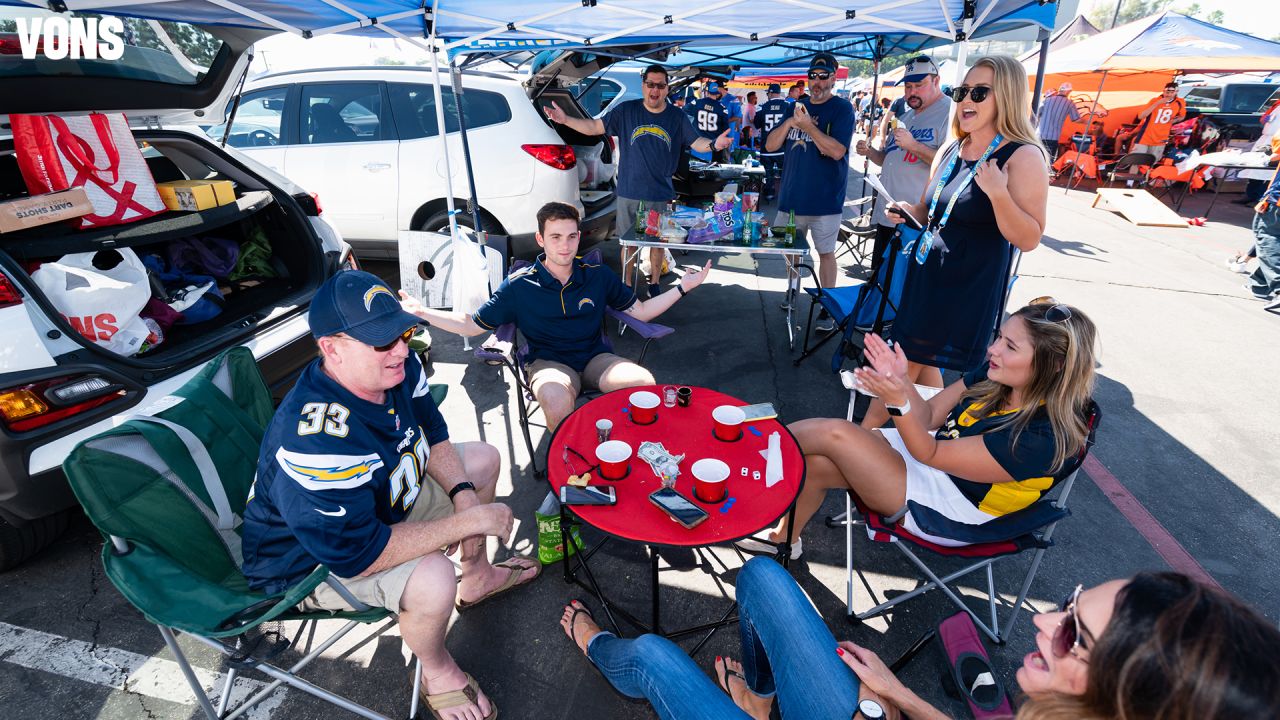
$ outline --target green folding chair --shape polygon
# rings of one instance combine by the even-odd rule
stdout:
[[[118,590],[151,622],[155,623],[209,719],[238,717],[285,684],[369,719],[387,717],[302,679],[296,674],[356,626],[386,621],[374,634],[379,637],[397,623],[393,612],[360,604],[322,565],[295,586],[271,596],[251,590],[243,573],[239,526],[254,476],[262,437],[273,412],[271,397],[249,349],[238,347],[223,353],[171,396],[162,398],[125,423],[79,443],[64,463],[64,471],[86,514],[107,540],[102,553],[106,574]],[[331,619],[347,620],[339,630],[285,670],[253,656],[244,634],[269,621],[304,621],[293,641],[306,636],[309,624]],[[227,655],[230,664],[216,704],[204,691],[175,637],[176,630]],[[300,612],[295,606],[321,583],[328,583],[353,606],[351,612]],[[258,670],[273,681],[235,707],[228,707],[235,678],[242,670]],[[417,716],[420,662],[414,674],[410,718]]]

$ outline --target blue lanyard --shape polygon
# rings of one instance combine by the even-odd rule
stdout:
[[[973,180],[980,165],[988,160],[991,155],[1003,140],[1003,135],[997,134],[983,154],[976,162],[966,178],[962,181],[950,199],[939,222],[935,225],[929,225],[942,193],[949,181],[959,159],[961,147],[959,143],[955,144],[956,150],[944,171],[939,175],[926,218],[926,228],[921,234],[915,248],[915,259],[918,264],[924,264],[936,238],[948,221],[954,206],[963,192]]]

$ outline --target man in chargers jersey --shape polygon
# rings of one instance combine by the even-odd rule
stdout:
[[[508,542],[514,525],[510,508],[494,501],[500,458],[497,448],[482,442],[451,443],[445,422],[429,392],[425,369],[407,344],[420,319],[404,311],[397,295],[373,274],[352,270],[338,273],[321,286],[312,300],[309,320],[321,357],[307,366],[278,409],[266,431],[244,517],[243,536],[244,571],[252,588],[272,594],[295,584],[322,564],[361,602],[398,613],[401,636],[422,663],[423,698],[445,718],[492,718],[497,709],[447,652],[444,639],[451,615],[534,579],[540,571],[537,561],[517,557],[492,565],[486,557],[486,536]],[[306,610],[349,610],[352,606],[329,584],[321,584],[299,606]],[[459,576],[447,555],[461,548]]]
[[[785,154],[785,147],[770,151],[765,147],[765,140],[772,131],[790,117],[793,109],[791,103],[781,97],[781,87],[777,82],[768,86],[767,101],[757,109],[753,121],[761,139],[759,143],[761,162],[765,170],[764,193],[764,200],[772,200],[776,197],[778,182],[782,174],[782,165]]]

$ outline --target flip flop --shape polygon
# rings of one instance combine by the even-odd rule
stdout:
[[[470,704],[474,705],[479,709],[478,696],[480,691],[478,684],[469,673],[465,675],[467,683],[464,687],[457,690],[434,694],[427,694],[424,686],[419,693],[435,720],[445,720],[439,711]],[[484,716],[482,720],[495,720],[498,715],[498,706],[490,699],[491,710],[489,714]]]
[[[568,638],[577,646],[576,633],[576,620],[580,614],[584,614],[594,622],[595,622],[594,616],[581,600],[575,599],[570,601],[565,607],[573,607],[573,613],[570,620],[569,633]],[[573,602],[577,602],[581,607],[574,607]],[[579,648],[581,650],[585,653],[585,649]]]
[[[459,612],[470,609],[514,588],[528,583],[540,575],[539,568],[537,564],[530,567],[517,564],[516,561],[524,558],[510,558],[502,562],[497,563],[493,566],[510,570],[502,584],[477,600],[471,601],[458,600],[454,606]],[[533,577],[528,580],[520,581],[528,573],[533,573]]]
[[[728,677],[731,675],[743,680],[745,685],[746,679],[744,675],[734,670],[729,669],[727,662],[727,658],[720,658],[720,671],[719,675],[720,685],[725,692],[732,698],[732,693],[728,685]]]

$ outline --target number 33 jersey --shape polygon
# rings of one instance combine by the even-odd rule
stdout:
[[[256,476],[246,507],[242,531],[244,571],[252,587],[267,593],[277,592],[297,583],[321,563],[339,577],[354,577],[369,567],[385,548],[391,533],[389,526],[402,520],[418,496],[421,482],[430,482],[425,470],[431,447],[448,439],[448,427],[428,391],[426,374],[416,354],[410,353],[405,362],[405,380],[388,391],[381,405],[359,399],[324,373],[319,358],[307,367],[279,407],[267,429],[259,457]]]

